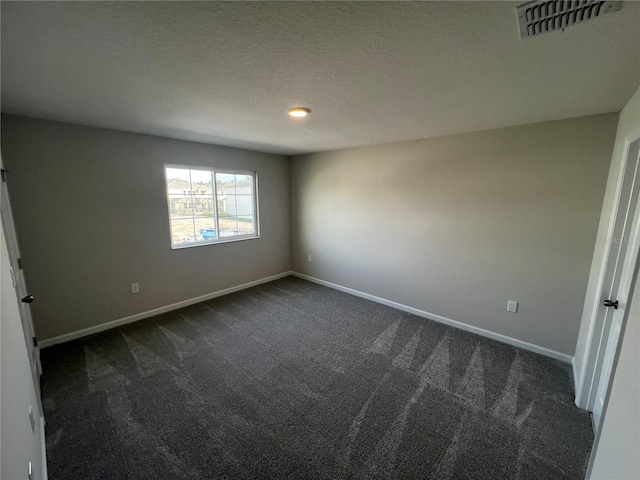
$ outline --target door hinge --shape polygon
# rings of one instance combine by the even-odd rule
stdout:
[[[2,182],[6,182],[6,173],[9,173],[9,171],[5,169],[1,169],[0,171]]]
[[[18,258],[17,261],[18,267],[19,269],[23,269],[23,267],[21,259],[22,258]]]
[[[38,347],[38,341],[36,336],[34,336],[33,339],[33,345],[35,347],[33,348]]]

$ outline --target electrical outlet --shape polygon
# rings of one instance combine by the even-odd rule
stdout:
[[[132,283],[131,286],[131,293],[134,294],[139,293],[139,284],[137,283]]]
[[[511,312],[516,313],[518,308],[518,302],[516,301],[509,300],[507,304],[507,311]]]
[[[308,262],[312,262],[312,255],[309,254],[308,257]]]

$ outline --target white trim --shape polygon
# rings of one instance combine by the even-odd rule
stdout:
[[[204,241],[194,242],[182,245],[182,244],[170,247],[173,250],[179,250],[189,248],[229,243],[233,242],[258,239],[261,237],[255,233],[250,235],[235,235],[227,237],[221,237],[224,239],[220,239],[213,241]]]
[[[91,327],[55,337],[39,341],[40,348],[45,348],[57,344],[66,342],[96,333],[121,326],[130,323],[198,303],[245,289],[292,275],[293,272],[289,271],[282,273],[207,294],[168,305],[104,323]]]
[[[130,323],[208,300],[292,275],[322,285],[341,291],[422,317],[489,338],[571,364],[575,373],[574,357],[566,354],[520,340],[444,317],[426,312],[418,309],[376,296],[293,271],[288,271],[282,273],[179,302],[112,321],[77,331],[40,341],[40,347],[44,348],[124,325]]]
[[[568,363],[572,363],[574,357],[566,354],[504,335],[470,325],[438,315],[433,314],[402,304],[366,293],[296,272],[291,272],[294,276],[338,290],[400,310],[444,324],[489,338],[536,353]]]
[[[42,466],[41,470],[42,474],[42,480],[48,480],[48,474],[47,461],[46,450],[45,427],[46,422],[43,415],[42,417],[41,415],[40,420],[41,427],[40,425],[41,446],[42,452]]]
[[[609,240],[613,237],[626,173],[629,160],[630,146],[640,139],[640,132],[636,129],[623,137],[622,159],[619,164],[619,170],[615,185],[615,197],[609,215],[606,236],[607,241],[604,248],[597,281],[597,288],[591,304],[591,309],[587,325],[587,335],[585,341],[586,347],[582,356],[581,369],[578,373],[578,380],[575,390],[576,394],[575,404],[579,407],[592,412],[598,388],[600,371],[596,369],[596,364],[590,366],[590,359],[596,354],[596,362],[598,356],[604,353],[596,342],[596,335],[602,336],[605,328],[604,324],[598,325],[605,276],[609,267],[609,258],[611,251],[611,244]],[[640,200],[635,215],[638,216],[638,209],[640,209]],[[615,157],[612,161],[612,168],[616,161]]]
[[[596,373],[594,369],[589,367],[589,360],[593,353],[594,338],[596,334],[596,326],[600,310],[604,281],[609,265],[609,257],[611,253],[611,241],[605,241],[605,246],[602,253],[602,259],[596,285],[596,290],[592,298],[586,342],[587,347],[583,353],[581,363],[582,367],[578,375],[578,379],[575,389],[575,404],[579,407],[590,411],[589,405],[595,392],[592,392]],[[619,166],[618,176],[615,183],[615,194],[608,220],[605,239],[611,239],[614,234],[622,189],[625,177],[629,148],[632,143],[627,136],[624,141],[622,161]],[[598,241],[604,240],[598,237]]]
[[[577,369],[576,359],[575,355],[571,360],[572,377],[573,379],[574,394],[578,395],[577,394],[580,383],[579,373]],[[577,406],[577,395],[574,400]]]

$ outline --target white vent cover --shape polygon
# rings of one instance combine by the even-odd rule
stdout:
[[[619,10],[622,6],[620,1],[586,0],[536,0],[518,6],[517,11],[521,38],[531,37],[558,30],[563,30],[568,27],[613,11]]]

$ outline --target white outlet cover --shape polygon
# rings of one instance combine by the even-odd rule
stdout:
[[[507,311],[511,312],[516,313],[518,308],[518,302],[516,301],[509,300],[507,304]]]
[[[138,293],[139,291],[139,284],[137,283],[132,283],[131,286],[131,293]]]

